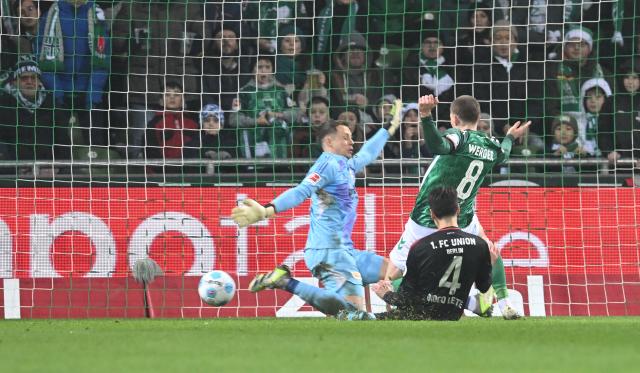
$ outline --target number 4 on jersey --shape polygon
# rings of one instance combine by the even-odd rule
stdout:
[[[449,288],[449,294],[453,296],[461,286],[459,279],[461,269],[463,256],[455,256],[447,269],[441,278],[439,282],[439,286]],[[451,281],[447,281],[452,274],[453,271],[453,277]]]

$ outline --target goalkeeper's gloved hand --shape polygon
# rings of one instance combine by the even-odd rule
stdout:
[[[242,228],[275,215],[275,210],[273,206],[269,204],[266,207],[261,205],[256,201],[252,199],[245,199],[240,206],[233,208],[232,215],[233,220]]]
[[[393,107],[391,111],[392,118],[389,122],[385,123],[384,128],[388,131],[390,136],[393,136],[395,132],[401,124],[402,106],[402,102],[400,99],[396,99],[394,103]]]

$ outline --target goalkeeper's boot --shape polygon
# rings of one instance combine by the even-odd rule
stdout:
[[[346,321],[360,321],[377,320],[374,314],[362,310],[350,311],[344,309],[339,311],[336,317],[337,320]]]
[[[484,293],[480,293],[480,292],[475,295],[476,301],[476,309],[472,311],[478,315],[482,317],[491,317],[493,309],[493,303],[495,295],[495,291],[494,291],[493,287],[489,287],[488,291]]]
[[[259,274],[253,279],[249,285],[249,290],[252,292],[256,292],[261,291],[265,289],[281,289],[285,287],[287,282],[291,278],[291,274],[290,270],[288,266],[283,264],[275,268],[272,272],[265,274]]]

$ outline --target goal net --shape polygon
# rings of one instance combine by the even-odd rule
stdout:
[[[330,120],[346,121],[353,134],[355,152],[389,120],[393,100],[403,99],[402,124],[376,161],[355,176],[360,205],[352,236],[357,248],[387,256],[400,237],[414,203],[421,180],[432,160],[418,117],[417,97],[432,93],[440,99],[434,114],[439,130],[450,128],[450,104],[457,96],[472,95],[479,101],[482,112],[478,130],[502,140],[515,121],[532,121],[528,134],[514,143],[509,162],[496,168],[484,180],[477,199],[477,214],[488,235],[502,252],[511,302],[526,316],[589,315],[640,315],[640,182],[638,158],[640,150],[640,6],[634,1],[477,0],[437,1],[346,0],[282,1],[2,0],[0,39],[0,307],[5,318],[144,317],[146,304],[159,317],[189,317],[324,316],[293,295],[282,291],[248,292],[250,279],[285,262],[302,281],[317,284],[302,259],[309,222],[309,202],[247,228],[239,228],[230,217],[231,209],[246,197],[265,203],[300,181],[323,149],[316,142],[317,129]],[[238,293],[225,307],[203,305],[195,288],[201,275],[215,269],[227,271],[237,281]],[[131,277],[136,261],[152,257],[164,271],[145,287]],[[372,310],[385,309],[378,297],[371,295]]]

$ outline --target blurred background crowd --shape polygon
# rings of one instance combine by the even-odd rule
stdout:
[[[515,120],[532,120],[529,133],[514,145],[512,158],[579,159],[606,159],[601,165],[514,167],[511,172],[609,173],[621,169],[620,159],[640,159],[640,6],[635,1],[529,0],[380,1],[346,0],[290,1],[249,0],[239,1],[159,0],[96,1],[92,0],[2,0],[0,68],[0,160],[15,161],[82,159],[174,160],[193,159],[227,160],[316,158],[321,151],[315,140],[315,130],[327,121],[340,120],[349,123],[357,148],[391,117],[391,104],[397,97],[403,100],[402,127],[380,156],[385,159],[429,158],[418,117],[416,100],[423,94],[437,94],[441,103],[434,114],[441,130],[449,127],[449,102],[466,93],[479,99],[483,113],[479,129],[500,139]],[[417,173],[417,166],[389,166],[388,172]],[[149,167],[148,172],[185,172],[184,167]],[[20,173],[22,168],[4,168],[0,173]]]

